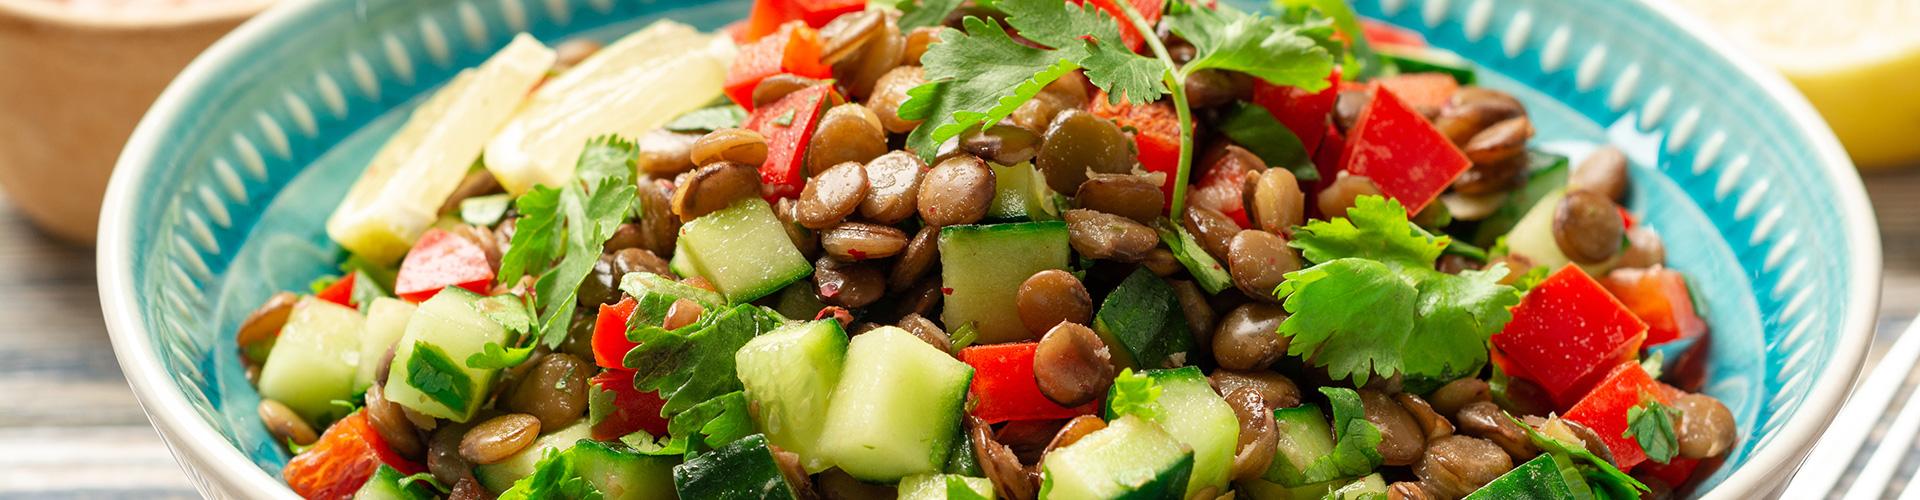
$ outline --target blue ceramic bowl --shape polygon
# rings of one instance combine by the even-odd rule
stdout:
[[[375,150],[426,93],[525,30],[549,42],[579,35],[611,39],[656,19],[671,18],[712,29],[747,13],[746,0],[309,0],[284,3],[232,33],[190,66],[146,115],[121,157],[103,211],[98,261],[103,306],[120,362],[153,421],[203,492],[216,497],[292,496],[277,478],[287,458],[254,416],[258,398],[242,374],[231,335],[243,317],[275,290],[298,289],[331,270],[339,251],[323,233],[323,222]],[[1713,328],[1708,390],[1736,413],[1742,439],[1728,460],[1700,483],[1704,496],[1734,498],[1770,491],[1795,467],[1843,400],[1870,339],[1880,283],[1879,237],[1859,179],[1827,127],[1782,79],[1735,55],[1692,20],[1650,1],[1480,0],[1359,0],[1361,13],[1409,27],[1480,64],[1485,84],[1511,91],[1525,101],[1540,133],[1535,144],[1578,157],[1598,141],[1620,145],[1634,162],[1631,210],[1666,236],[1670,265],[1686,272]]]

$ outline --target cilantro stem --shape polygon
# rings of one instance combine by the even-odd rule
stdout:
[[[1179,125],[1180,139],[1180,153],[1174,178],[1168,181],[1175,183],[1169,217],[1177,223],[1183,215],[1186,192],[1191,169],[1193,146],[1193,129],[1191,113],[1184,90],[1184,73],[1180,72],[1151,24],[1127,0],[1118,0],[1113,3],[1120,8],[1130,23],[1153,51],[1157,59],[1166,65],[1167,70],[1162,76],[1172,98]]]

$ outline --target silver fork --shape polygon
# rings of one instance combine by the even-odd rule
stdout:
[[[1920,433],[1920,398],[1909,395],[1882,435],[1869,446],[1869,439],[1874,430],[1886,417],[1893,399],[1918,371],[1920,360],[1920,319],[1916,319],[1894,343],[1855,390],[1780,497],[1788,499],[1841,498],[1845,500],[1879,499],[1886,495],[1896,473]],[[1848,484],[1840,483],[1857,457],[1870,452],[1863,466]],[[1920,489],[1909,484],[1898,498],[1903,500],[1920,499]]]

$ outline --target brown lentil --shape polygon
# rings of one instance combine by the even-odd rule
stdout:
[[[1526,141],[1534,135],[1534,129],[1529,119],[1524,116],[1516,116],[1495,123],[1473,136],[1462,148],[1467,157],[1476,165],[1489,165],[1520,156],[1525,150]]]
[[[1050,187],[1061,193],[1075,193],[1086,179],[1088,172],[1116,174],[1130,173],[1137,162],[1132,140],[1114,123],[1076,107],[1059,112],[1046,128],[1040,149],[1036,156],[1036,166],[1045,176]]]
[[[919,124],[920,120],[907,120],[898,116],[898,109],[908,98],[907,91],[924,83],[924,71],[919,65],[896,67],[885,74],[876,82],[874,92],[865,102],[881,122],[885,130],[894,134],[901,134],[909,132]]]
[[[908,245],[907,237],[902,231],[893,227],[861,222],[845,222],[830,228],[820,233],[821,245],[827,255],[841,261],[851,262],[890,257],[901,253]]]
[[[1064,218],[1067,224],[1072,248],[1081,255],[1092,259],[1131,262],[1139,261],[1159,244],[1158,234],[1153,229],[1125,217],[1083,209],[1074,209],[1066,211]]]
[[[887,152],[887,136],[878,117],[864,106],[857,103],[845,103],[829,109],[820,119],[810,140],[806,160],[808,176],[816,176],[830,168],[849,162],[863,164]]]
[[[561,429],[577,421],[587,413],[589,386],[589,377],[598,372],[593,365],[568,353],[553,353],[542,357],[532,369],[505,397],[503,406],[508,410],[529,415],[537,419],[543,428]],[[668,315],[670,320],[674,314],[670,309]]]
[[[1674,428],[1678,440],[1680,457],[1692,459],[1703,459],[1721,456],[1727,452],[1737,439],[1738,430],[1733,417],[1727,407],[1715,398],[1700,394],[1688,394],[1673,401],[1673,408],[1679,412],[1680,418]]]
[[[726,128],[713,131],[696,140],[689,153],[691,161],[697,165],[704,166],[719,162],[731,162],[757,166],[765,163],[768,153],[768,147],[765,137],[753,130],[738,128]]]
[[[729,162],[718,162],[701,167],[693,171],[675,192],[672,205],[674,213],[684,220],[690,220],[726,207],[736,201],[760,195],[758,164],[749,164]]]
[[[1455,428],[1447,418],[1436,412],[1427,401],[1412,393],[1397,393],[1393,397],[1414,419],[1418,423],[1424,434],[1426,440],[1430,442],[1454,433]]]
[[[402,407],[384,398],[384,389],[380,383],[369,386],[363,398],[369,424],[394,451],[402,456],[419,458],[425,450],[424,444],[417,430],[407,418]]]
[[[690,156],[693,146],[700,138],[700,134],[679,133],[662,129],[658,129],[640,136],[636,144],[637,153],[635,165],[639,172],[660,177],[672,176],[696,168]]]
[[[1381,195],[1380,189],[1366,176],[1350,175],[1343,170],[1331,184],[1320,192],[1317,199],[1317,205],[1322,217],[1330,218],[1345,217],[1348,209],[1354,205],[1356,199],[1365,195]]]
[[[868,183],[865,168],[862,164],[854,162],[844,162],[829,168],[808,179],[796,204],[794,216],[795,222],[810,229],[824,229],[834,226],[857,210],[868,193]]]
[[[1485,440],[1456,435],[1436,440],[1414,467],[1414,471],[1424,485],[1438,498],[1457,499],[1471,493],[1513,468],[1513,462],[1501,448]]]
[[[1292,228],[1305,224],[1305,194],[1292,172],[1281,167],[1258,172],[1249,172],[1243,192],[1243,205],[1250,222],[1257,228],[1274,234],[1291,235]]]
[[[1060,322],[1041,337],[1034,355],[1034,378],[1042,395],[1063,406],[1076,407],[1105,395],[1114,378],[1109,349],[1092,330],[1078,323]]]
[[[1455,92],[1447,106],[1434,121],[1434,126],[1456,145],[1464,147],[1475,136],[1495,123],[1511,118],[1525,115],[1525,110],[1518,100],[1503,92],[1482,87],[1468,86]]]
[[[1297,252],[1289,246],[1283,237],[1260,230],[1242,230],[1230,240],[1226,258],[1231,276],[1236,287],[1249,297],[1265,302],[1279,302],[1273,291],[1285,280],[1284,274],[1300,270],[1301,264]]]
[[[902,290],[911,286],[932,270],[938,259],[938,228],[926,226],[920,229],[908,243],[890,270],[888,281],[889,287],[894,290]]]
[[[968,224],[978,221],[986,214],[995,191],[995,180],[992,172],[981,159],[968,155],[960,155],[941,162],[928,172],[921,184],[917,201],[918,212],[925,224],[942,227],[952,225]]]
[[[1215,312],[1208,300],[1208,295],[1191,280],[1170,280],[1169,284],[1174,293],[1176,301],[1187,324],[1189,333],[1193,337],[1195,346],[1210,350],[1216,324]]]
[[[1073,200],[1082,208],[1127,217],[1143,224],[1151,224],[1165,211],[1165,200],[1158,183],[1148,180],[1145,176],[1128,174],[1094,174],[1079,186]]]
[[[462,458],[472,463],[482,465],[495,463],[505,459],[532,444],[539,433],[541,425],[539,419],[527,414],[506,414],[489,419],[476,425],[467,431],[460,440],[459,451]]]
[[[1623,200],[1629,187],[1628,161],[1623,152],[1612,146],[1603,146],[1593,151],[1572,170],[1568,190],[1586,190],[1595,192],[1615,201]]]
[[[1505,413],[1495,404],[1485,401],[1476,401],[1461,408],[1455,415],[1455,423],[1459,433],[1488,440],[1497,445],[1512,457],[1523,460],[1532,458],[1540,452],[1523,429],[1506,417]]]
[[[1222,368],[1233,370],[1254,370],[1263,369],[1273,364],[1286,354],[1289,343],[1287,338],[1279,334],[1279,325],[1289,317],[1283,308],[1275,304],[1255,302],[1242,305],[1232,310],[1222,317],[1212,337],[1211,346],[1215,359]]]
[[[782,227],[789,239],[802,254],[809,258],[817,258],[821,252],[821,247],[818,234],[795,221],[798,202],[791,198],[780,198],[775,203],[773,207],[777,219],[781,221]]]
[[[1602,195],[1588,191],[1577,190],[1567,192],[1557,208],[1552,227],[1553,236],[1559,247],[1571,261],[1583,264],[1597,264],[1612,258],[1620,253],[1625,232],[1624,223],[1619,214],[1617,205]]]
[[[755,86],[750,97],[750,101],[756,108],[770,105],[793,93],[823,83],[819,80],[787,73],[781,73],[765,78]]]
[[[814,280],[817,294],[827,304],[850,308],[860,308],[879,300],[886,291],[885,275],[871,263],[861,262],[849,263],[839,261],[831,257],[822,257],[815,262]]]
[[[274,294],[258,308],[243,320],[236,335],[236,343],[243,348],[243,354],[247,351],[246,347],[259,343],[275,339],[287,321],[294,305],[299,300],[299,296],[291,292],[283,291]],[[254,364],[264,363],[266,359],[250,360]]]
[[[1224,398],[1235,414],[1239,430],[1236,449],[1233,458],[1230,477],[1236,480],[1254,479],[1261,476],[1267,469],[1278,450],[1278,425],[1271,410],[1266,408],[1264,398],[1254,389],[1243,387],[1230,392]]]
[[[1455,415],[1464,407],[1475,402],[1491,402],[1491,390],[1487,381],[1476,378],[1469,377],[1452,381],[1442,386],[1429,395],[1427,400],[1440,415],[1451,417]]]
[[[1269,409],[1285,408],[1297,406],[1301,403],[1301,395],[1298,387],[1292,380],[1281,374],[1270,370],[1250,371],[1238,371],[1227,369],[1219,369],[1209,376],[1210,384],[1216,392],[1225,395],[1241,388],[1250,388],[1261,396]]]
[[[1411,415],[1388,395],[1372,389],[1359,389],[1359,395],[1364,408],[1365,418],[1379,429],[1382,439],[1377,448],[1383,458],[1385,466],[1413,465],[1420,459],[1426,448],[1425,434]]]
[[[999,165],[1015,165],[1032,160],[1036,153],[1041,139],[1039,135],[1026,129],[1011,125],[994,125],[981,130],[974,130],[962,135],[960,146],[963,151]]]
[[[309,445],[318,439],[318,435],[312,427],[292,409],[279,401],[263,398],[257,409],[258,416],[269,431],[278,440],[289,441],[297,445]]]
[[[669,262],[648,250],[637,248],[626,248],[613,253],[613,266],[616,276],[623,277],[628,274],[638,272],[643,272],[666,276],[671,276]]]
[[[653,182],[641,182],[636,185],[636,204],[639,208],[640,215],[638,222],[640,241],[639,247],[650,251],[657,255],[669,255],[674,251],[681,219],[674,215],[671,209],[671,187]]]
[[[882,224],[895,224],[913,215],[917,209],[918,195],[923,176],[927,173],[927,167],[917,156],[905,151],[894,151],[874,159],[864,166],[864,175],[869,186],[866,194],[859,204],[859,214],[870,221]]]
[[[1037,336],[1044,334],[1062,322],[1089,324],[1093,311],[1092,300],[1087,290],[1080,280],[1067,272],[1059,270],[1043,270],[1031,276],[1019,286],[1016,296],[1016,307],[1021,320],[1028,330]]]
[[[951,339],[947,333],[931,320],[917,313],[908,313],[899,321],[897,326],[910,333],[943,352],[952,352]]]

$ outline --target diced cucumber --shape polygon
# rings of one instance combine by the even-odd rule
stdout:
[[[381,464],[353,496],[353,500],[430,500],[437,496],[423,483],[411,483],[403,487],[400,483],[406,476],[389,466]]]
[[[1112,358],[1121,366],[1150,369],[1184,364],[1186,354],[1193,349],[1193,341],[1172,289],[1165,281],[1143,267],[1136,270],[1105,298],[1095,317],[1093,329],[1111,349]]]
[[[1593,491],[1571,461],[1561,454],[1543,453],[1500,476],[1479,489],[1466,496],[1464,500],[1505,500],[1595,498]]]
[[[964,400],[973,372],[972,368],[900,328],[887,326],[853,337],[846,354],[845,368],[833,392],[819,451],[852,477],[873,482],[894,482],[908,475],[939,472],[947,462],[951,443],[959,431]]]
[[[580,440],[567,453],[572,454],[576,471],[600,492],[606,500],[640,500],[672,498],[675,494],[671,469],[679,462],[677,457],[645,455],[623,447],[590,440]]]
[[[700,276],[697,269],[694,268],[683,243],[676,239],[676,241],[674,253],[669,260],[669,270],[680,277],[685,278]]]
[[[1387,493],[1386,485],[1381,475],[1376,472],[1350,482],[1330,492],[1324,497],[1328,500],[1368,500],[1384,497]]]
[[[994,174],[995,194],[989,205],[986,219],[996,221],[1037,221],[1056,220],[1060,218],[1052,201],[1052,191],[1032,163],[1023,162],[1015,165],[988,164]]]
[[[1473,64],[1463,57],[1453,52],[1433,47],[1396,45],[1382,45],[1374,47],[1376,52],[1401,74],[1412,73],[1443,73],[1451,77],[1461,85],[1474,85],[1477,80]]]
[[[1290,408],[1275,409],[1274,413],[1277,426],[1278,452],[1262,479],[1288,487],[1298,487],[1330,481],[1338,478],[1310,476],[1305,471],[1313,461],[1332,453],[1334,445],[1333,434],[1328,420],[1317,406],[1309,404]]]
[[[944,473],[968,476],[983,476],[984,474],[973,449],[972,440],[964,428],[959,430],[951,445],[947,462],[943,469]]]
[[[813,474],[831,467],[831,462],[820,451],[820,440],[834,390],[839,383],[848,347],[848,339],[837,320],[828,319],[787,325],[750,340],[735,353],[736,371],[745,389],[746,396],[759,410],[753,414],[756,425],[774,445],[798,455],[804,467]]]
[[[530,475],[534,472],[539,461],[547,451],[564,452],[574,447],[579,441],[591,439],[590,426],[582,422],[540,436],[532,444],[503,460],[495,463],[475,466],[473,471],[478,482],[489,490],[495,492],[504,492],[520,479]]]
[[[1510,254],[1524,257],[1535,266],[1550,269],[1557,269],[1571,262],[1560,248],[1553,234],[1553,226],[1558,206],[1564,198],[1565,193],[1563,189],[1551,193],[1539,200],[1513,228],[1507,235],[1507,243]]]
[[[417,308],[415,304],[389,297],[381,297],[373,300],[368,306],[366,317],[366,329],[361,342],[359,364],[354,385],[354,392],[364,392],[375,380],[379,362],[404,334],[408,321]]]
[[[1475,230],[1472,242],[1479,247],[1490,247],[1501,237],[1511,231],[1522,217],[1526,215],[1547,196],[1567,186],[1570,173],[1568,158],[1562,155],[1528,150],[1528,180],[1524,186],[1509,193],[1504,202],[1489,215],[1481,220]]]
[[[1193,450],[1192,478],[1187,482],[1186,497],[1206,487],[1215,487],[1217,492],[1225,489],[1238,439],[1239,425],[1232,409],[1212,388],[1204,374],[1195,366],[1175,369],[1145,371],[1161,389],[1161,394],[1153,404],[1156,408],[1152,420],[1173,437]],[[1119,416],[1109,406],[1104,412],[1110,420]]]
[[[680,282],[661,275],[645,272],[633,272],[622,277],[618,288],[633,297],[643,297],[649,294],[658,294],[676,299],[684,298],[694,301],[707,310],[716,310],[727,305],[726,299],[717,293]]]
[[[1184,499],[1193,460],[1193,452],[1155,424],[1129,414],[1113,421],[1105,428],[1089,434],[1073,444],[1053,451],[1043,458],[1041,498],[1087,500],[1120,499]]]
[[[1063,221],[951,226],[941,229],[938,245],[941,258],[943,286],[950,291],[944,299],[943,322],[952,331],[972,322],[978,333],[977,343],[1004,343],[1034,338],[1018,317],[1015,300],[1020,285],[1034,274],[1048,269],[1066,269],[1069,256],[1068,233]]]
[[[898,486],[898,500],[992,500],[995,496],[992,482],[986,478],[972,477],[950,474],[919,474],[904,478]]]
[[[678,497],[683,499],[720,500],[784,499],[796,498],[794,487],[788,483],[776,464],[764,436],[756,434],[735,441],[673,468],[673,480]]]
[[[789,320],[807,320],[815,318],[821,309],[827,307],[816,294],[813,284],[807,281],[799,281],[782,289],[774,310]]]
[[[308,296],[296,301],[259,376],[257,385],[262,398],[277,400],[294,410],[310,423],[319,425],[344,415],[344,408],[331,404],[332,400],[351,400],[354,395],[354,381],[357,375],[365,320],[357,310]]]
[[[419,306],[409,319],[405,332],[397,344],[384,393],[388,400],[427,415],[462,422],[469,419],[487,396],[498,370],[471,367],[466,364],[468,357],[483,352],[487,343],[508,345],[508,331],[473,307],[479,296],[460,287],[448,287]]]
[[[746,303],[771,293],[812,273],[812,267],[790,240],[767,203],[756,196],[735,203],[727,208],[696,218],[681,227],[679,244],[684,245],[684,254],[698,274],[712,282],[727,299],[734,303]]]
[[[1238,497],[1253,500],[1321,500],[1326,498],[1337,489],[1352,483],[1352,479],[1344,479],[1315,483],[1292,487],[1284,486],[1262,479],[1257,478],[1235,481],[1234,486]]]

